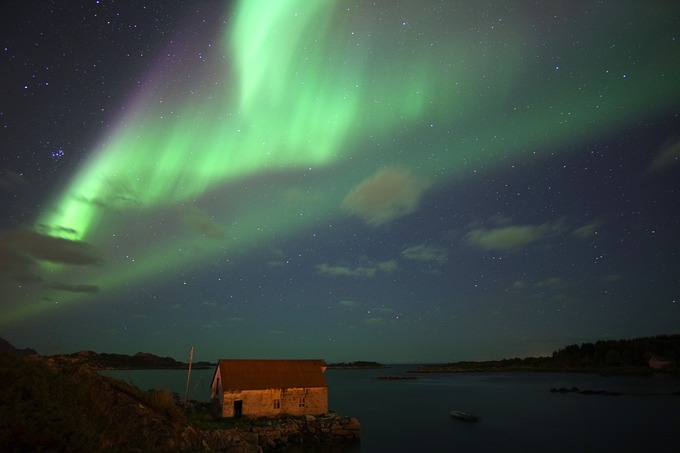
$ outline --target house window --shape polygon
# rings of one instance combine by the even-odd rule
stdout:
[[[280,409],[281,405],[281,403],[279,399],[277,399],[273,401],[273,408],[276,409]]]
[[[299,407],[305,407],[305,398],[300,398],[299,403]]]

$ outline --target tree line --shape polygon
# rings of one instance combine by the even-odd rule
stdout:
[[[554,364],[576,368],[581,367],[587,368],[596,367],[649,367],[649,360],[653,357],[667,358],[677,363],[680,358],[680,334],[675,335],[661,335],[650,337],[644,337],[632,339],[610,340],[602,340],[592,343],[573,344],[553,352],[551,359]]]
[[[618,340],[603,340],[570,345],[553,352],[551,356],[503,359],[490,361],[465,361],[443,364],[422,365],[415,371],[432,373],[449,372],[521,371],[558,371],[605,372],[640,374],[652,372],[649,361],[653,356],[672,363],[663,370],[675,373],[680,372],[680,334]]]

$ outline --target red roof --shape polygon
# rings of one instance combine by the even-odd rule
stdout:
[[[216,373],[219,369],[222,390],[257,390],[277,388],[310,388],[329,387],[323,374],[327,365],[321,360],[227,360],[223,359],[218,362]]]

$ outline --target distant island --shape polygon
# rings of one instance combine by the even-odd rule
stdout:
[[[149,353],[143,352],[139,352],[131,356],[130,355],[115,353],[99,353],[87,350],[78,352],[71,354],[59,354],[46,357],[55,361],[66,364],[83,365],[96,370],[122,370],[145,369],[188,369],[190,364],[178,361],[171,357],[162,357]],[[4,339],[0,338],[0,353],[8,353],[16,355],[40,355],[34,350],[29,348],[21,349],[17,348]],[[214,364],[206,361],[192,362],[192,368],[197,369],[213,368]]]
[[[0,338],[0,353],[8,353],[18,355],[38,355],[37,351],[29,348],[21,349],[17,348],[3,338]]]
[[[617,340],[603,340],[570,345],[553,352],[551,356],[504,359],[487,361],[463,361],[421,365],[409,372],[416,373],[504,372],[516,371],[531,372],[571,372],[625,374],[649,374],[655,372],[663,372],[680,374],[680,334]],[[131,356],[118,353],[99,353],[87,350],[74,353],[49,356],[49,358],[64,364],[84,365],[96,370],[169,369],[187,369],[190,365],[170,357],[162,357],[146,352],[139,352]],[[390,366],[374,361],[329,362],[326,367],[337,370],[376,369],[390,368]],[[19,349],[0,337],[0,353],[10,353],[16,355],[39,355],[31,348]],[[216,365],[206,361],[192,362],[192,367],[196,369],[207,369]]]
[[[372,369],[389,368],[389,366],[377,362],[371,361],[355,361],[351,362],[346,362],[330,363],[326,365],[330,369]]]
[[[189,364],[175,360],[171,357],[162,357],[149,353],[143,352],[139,352],[131,356],[117,353],[97,353],[93,351],[82,351],[71,354],[54,355],[50,357],[61,362],[82,365],[86,365],[97,370],[121,370],[144,369],[188,369]],[[197,369],[205,369],[214,366],[212,363],[201,361],[192,363],[192,368]]]
[[[678,362],[680,358],[680,334],[618,340],[605,340],[592,343],[573,344],[554,352],[548,357],[537,357],[517,358],[487,361],[464,361],[440,364],[429,364],[420,366],[412,371],[419,373],[497,372],[521,371],[526,372],[576,372],[618,374],[650,374],[654,372],[680,373]]]

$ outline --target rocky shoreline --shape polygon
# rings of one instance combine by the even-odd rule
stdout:
[[[360,424],[358,419],[331,413],[323,416],[306,416],[302,417],[271,419],[264,421],[245,422],[236,427],[220,429],[190,429],[184,434],[188,444],[205,451],[223,451],[235,453],[246,452],[260,452],[271,451],[294,445],[316,445],[340,442],[358,442],[360,438]]]
[[[178,395],[165,390],[143,391],[121,380],[100,375],[89,367],[34,355],[24,356],[0,353],[0,402],[0,417],[5,424],[0,432],[0,451],[115,451],[138,452],[165,451],[182,452],[222,452],[241,453],[274,451],[291,445],[321,445],[342,442],[359,442],[361,427],[358,419],[331,412],[320,416],[284,417],[273,419],[212,419],[204,403],[193,401],[185,408]]]

